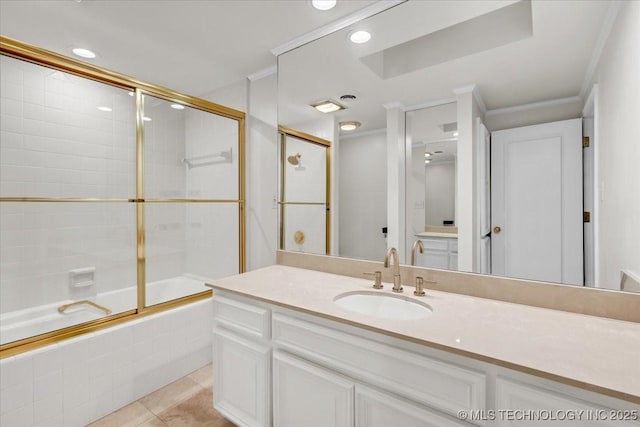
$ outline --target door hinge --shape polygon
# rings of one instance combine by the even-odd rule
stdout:
[[[591,219],[591,215],[590,212],[583,212],[583,222],[585,223],[589,223]]]
[[[583,139],[583,148],[585,148],[590,147],[590,140],[589,136],[584,136]]]

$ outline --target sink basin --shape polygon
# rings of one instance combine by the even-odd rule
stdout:
[[[433,310],[428,304],[418,301],[402,295],[394,295],[372,291],[355,291],[341,294],[334,298],[334,303],[340,307],[353,312],[387,319],[402,320],[411,320],[424,318],[432,314]]]

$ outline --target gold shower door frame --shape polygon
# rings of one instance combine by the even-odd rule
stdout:
[[[325,224],[325,253],[328,255],[331,251],[331,142],[307,133],[283,126],[278,127],[280,138],[280,200],[278,201],[279,209],[279,249],[285,249],[285,211],[287,205],[323,205],[326,207]],[[287,158],[286,157],[286,137],[296,138],[305,142],[324,147],[326,151],[326,169],[325,173],[326,181],[326,191],[325,202],[290,202],[285,199],[285,179]]]
[[[166,310],[192,302],[211,297],[212,291],[208,290],[148,307],[145,305],[146,293],[146,259],[144,206],[148,203],[218,203],[238,205],[239,225],[238,236],[240,249],[238,270],[241,274],[246,268],[245,193],[245,113],[237,110],[184,94],[159,86],[143,82],[125,75],[89,64],[0,35],[0,54],[82,77],[130,91],[135,92],[136,110],[136,197],[132,199],[12,197],[0,197],[0,202],[25,202],[29,203],[54,202],[111,203],[115,202],[134,203],[136,207],[136,222],[137,308],[91,321],[0,345],[0,359],[24,352],[66,339]],[[238,199],[164,199],[144,197],[144,152],[143,95],[153,96],[237,121],[238,127],[238,186],[239,190]]]

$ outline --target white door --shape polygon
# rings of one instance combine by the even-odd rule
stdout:
[[[282,352],[275,352],[273,359],[273,427],[353,427],[354,383],[341,376]]]
[[[583,285],[582,150],[582,119],[569,120],[497,131],[492,134],[491,166],[492,223],[491,246],[492,274],[511,277]]]

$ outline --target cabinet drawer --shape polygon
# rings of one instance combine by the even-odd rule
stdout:
[[[469,425],[463,422],[454,421],[435,412],[430,411],[425,408],[380,391],[358,384],[356,388],[355,399],[356,417],[356,427],[387,427],[391,426],[414,427],[463,427]]]
[[[263,339],[270,339],[270,311],[266,309],[214,294],[213,299],[213,312],[214,322],[245,335],[252,337]]]
[[[350,376],[408,398],[446,412],[455,416],[459,410],[477,410],[485,408],[485,378],[484,374],[366,339],[355,336],[302,320],[276,313],[273,316],[273,337],[275,345]]]
[[[553,416],[553,419],[539,422],[545,425],[601,426],[636,427],[640,426],[640,421],[625,421],[624,417],[638,418],[638,405],[629,404],[628,410],[613,410],[568,396],[533,386],[513,381],[503,378],[496,378],[496,409],[504,411],[512,411],[509,416],[501,416],[499,411],[496,417],[498,426],[528,426],[532,424],[532,416],[549,417]],[[594,420],[599,412],[606,415],[606,420]],[[572,420],[568,418],[564,420],[558,419],[564,414],[575,416]],[[528,414],[529,419],[515,419],[523,417]]]
[[[425,250],[448,251],[449,250],[448,245],[448,240],[444,239],[421,239],[424,246]]]

